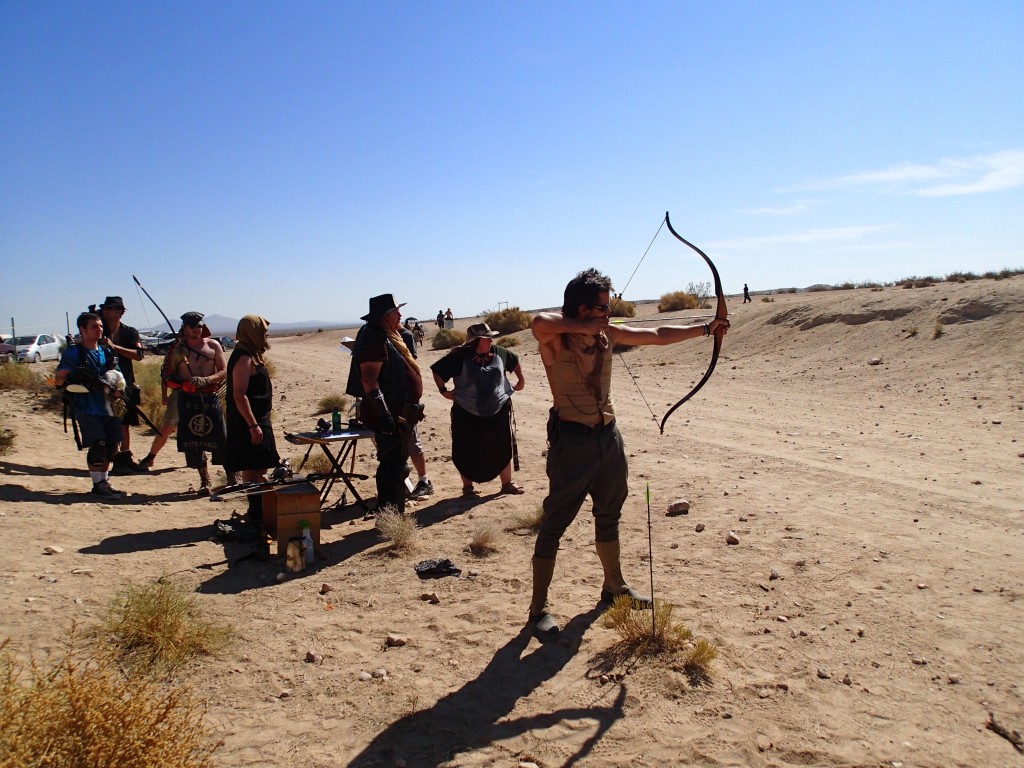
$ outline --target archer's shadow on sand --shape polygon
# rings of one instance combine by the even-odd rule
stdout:
[[[595,608],[572,619],[561,632],[567,643],[531,644],[531,632],[527,626],[498,650],[478,677],[438,701],[431,707],[400,718],[376,736],[347,766],[353,768],[389,764],[400,758],[408,765],[429,768],[441,765],[460,753],[485,747],[496,741],[512,738],[531,731],[551,727],[565,720],[597,721],[597,728],[577,753],[563,763],[569,767],[585,757],[616,721],[622,718],[625,688],[621,687],[610,705],[568,708],[528,717],[505,719],[519,700],[528,696],[539,686],[559,673],[576,653],[583,634],[601,613]]]

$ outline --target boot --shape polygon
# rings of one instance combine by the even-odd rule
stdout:
[[[602,588],[600,602],[609,605],[620,595],[626,595],[631,598],[634,609],[642,610],[651,608],[653,604],[650,597],[640,595],[626,584],[621,572],[620,553],[620,547],[619,540],[607,542],[595,542],[596,549],[604,574],[604,583]]]
[[[205,462],[198,470],[200,478],[200,486],[197,492],[199,496],[209,496],[211,489],[211,483],[208,466]]]
[[[119,451],[112,457],[111,464],[110,474],[118,476],[130,475],[139,470],[132,459],[131,451]]]
[[[226,486],[233,486],[238,484],[238,479],[236,473],[233,471],[229,471],[225,470],[226,478]]]
[[[556,561],[555,558],[542,558],[534,556],[532,560],[533,580],[533,591],[529,615],[529,623],[533,635],[542,641],[550,640],[557,636],[559,628],[553,618],[546,610],[548,590],[552,580]]]
[[[247,507],[246,517],[249,523],[257,528],[261,528],[263,524],[263,498],[262,494],[251,494],[247,496],[248,509]]]

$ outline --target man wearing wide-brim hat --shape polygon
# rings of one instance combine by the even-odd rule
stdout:
[[[143,360],[143,350],[138,330],[121,322],[126,309],[121,296],[107,296],[99,308],[103,325],[104,338],[100,342],[115,353],[118,359],[118,365],[126,381],[125,396],[130,404],[122,418],[121,430],[122,438],[119,451],[113,456],[111,473],[117,475],[128,474],[144,470],[133,460],[131,449],[131,440],[130,427],[139,425],[138,409],[141,404],[140,390],[135,381],[133,362]]]
[[[369,312],[361,318],[367,323],[359,330],[352,348],[353,357],[346,390],[349,395],[362,398],[360,420],[375,432],[379,464],[375,475],[379,510],[389,505],[403,514],[406,498],[405,480],[408,475],[409,439],[413,427],[422,417],[422,407],[419,403],[422,393],[422,380],[419,367],[399,334],[402,304],[397,304],[392,294],[382,294],[369,299]]]

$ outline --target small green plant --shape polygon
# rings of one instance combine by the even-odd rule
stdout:
[[[627,317],[631,318],[635,317],[636,311],[636,307],[635,303],[624,300],[619,297],[613,297],[610,303],[611,308],[610,313],[610,317]]]
[[[34,662],[27,668],[0,645],[0,766],[117,766],[121,768],[211,768],[211,758],[222,742],[213,740],[204,723],[204,706],[189,691],[171,686],[150,675],[126,676],[113,658],[103,655],[74,660],[70,646],[51,668],[45,669]]]
[[[419,530],[413,518],[399,512],[395,507],[388,505],[376,513],[376,528],[382,537],[389,545],[388,549],[393,555],[408,551],[414,548]]]
[[[182,586],[169,581],[160,581],[153,584],[128,584],[118,592],[100,622],[100,630],[108,636],[116,657],[133,669],[163,668],[172,669],[200,655],[212,655],[226,643],[232,634],[230,628],[202,618],[194,594]]]
[[[494,343],[505,348],[517,347],[521,343],[518,336],[508,335],[510,336],[503,336],[495,339]]]
[[[439,350],[450,349],[462,345],[466,340],[466,335],[464,332],[452,329],[440,329],[433,337],[431,343],[432,349]]]
[[[477,557],[484,557],[498,551],[499,532],[497,527],[491,523],[486,523],[479,526],[474,532],[468,547],[470,552]]]
[[[698,297],[690,293],[683,291],[675,291],[677,292],[667,293],[662,295],[657,306],[658,312],[667,312],[694,309],[699,308],[699,302]]]
[[[332,412],[336,408],[343,413],[347,411],[350,401],[346,395],[333,394],[322,397],[319,401],[313,415],[318,415]]]
[[[483,319],[492,330],[504,335],[514,333],[530,327],[531,319],[530,315],[516,306],[489,313]]]

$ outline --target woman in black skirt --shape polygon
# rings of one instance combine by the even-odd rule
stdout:
[[[264,478],[265,470],[277,466],[280,461],[271,424],[271,415],[273,391],[268,369],[263,354],[269,347],[269,321],[256,315],[246,315],[239,322],[236,335],[236,346],[227,364],[227,442],[224,466],[226,470],[240,472],[243,482],[258,482]]]

